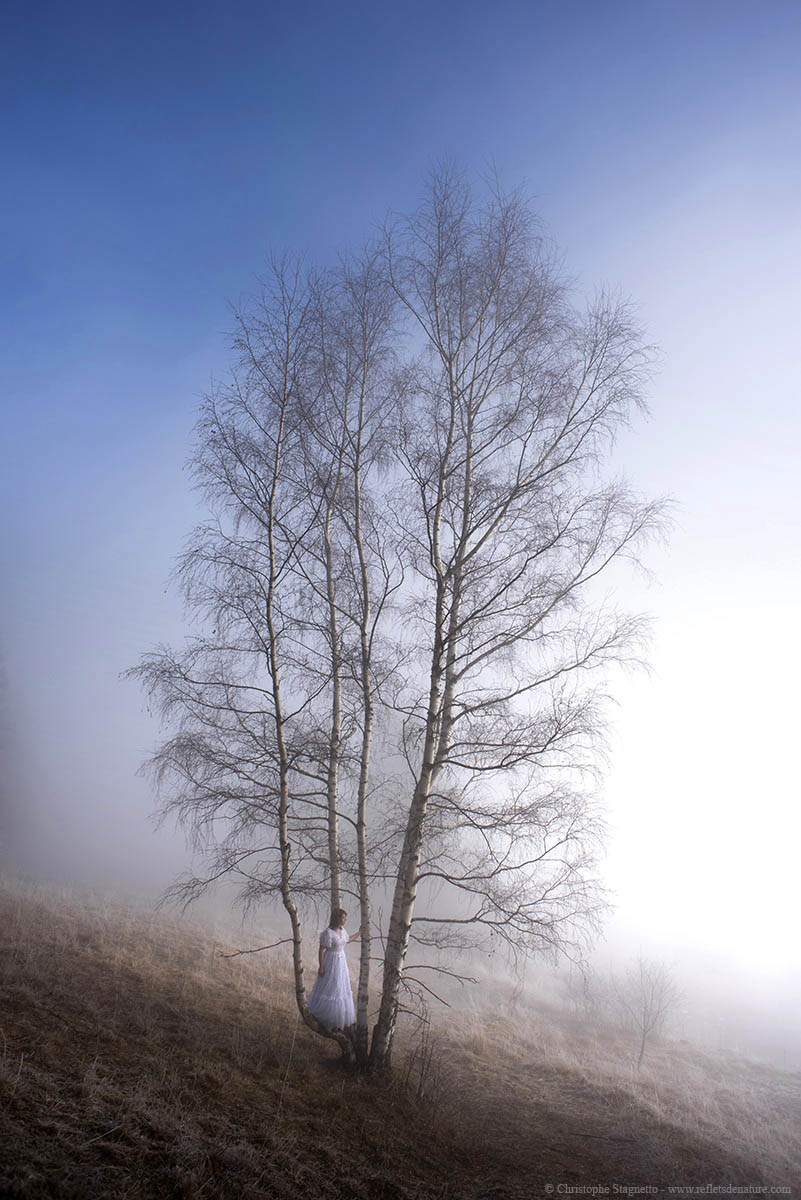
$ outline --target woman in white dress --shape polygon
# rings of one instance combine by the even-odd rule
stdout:
[[[357,940],[360,936],[360,929],[350,938],[345,928],[348,913],[342,909],[333,909],[328,927],[320,934],[318,976],[309,995],[307,1005],[310,1012],[324,1025],[332,1030],[343,1030],[355,1024],[356,1017],[345,948],[349,940]]]

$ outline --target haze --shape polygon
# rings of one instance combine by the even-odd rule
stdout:
[[[450,155],[476,176],[494,163],[505,187],[524,182],[581,291],[608,281],[634,300],[662,362],[650,394],[652,413],[618,448],[619,465],[645,494],[675,496],[677,525],[669,547],[649,556],[656,583],[621,582],[620,601],[655,615],[651,676],[620,676],[606,799],[611,827],[606,875],[618,909],[608,929],[609,954],[640,948],[686,965],[710,964],[777,1019],[801,994],[797,890],[801,813],[794,759],[798,673],[799,370],[801,121],[801,11],[796,3],[502,3],[491,11],[475,3],[338,8],[314,2],[288,8],[237,1],[231,8],[138,6],[135,17],[101,5],[17,10],[3,39],[5,288],[1,291],[5,414],[2,648],[5,681],[3,859],[8,872],[156,894],[187,858],[180,834],[152,831],[150,786],[134,773],[159,736],[140,695],[118,675],[158,642],[180,642],[187,630],[167,573],[200,512],[183,468],[199,394],[227,367],[228,300],[250,288],[270,249],[295,248],[322,262],[360,240],[387,211],[412,208],[431,162]]]

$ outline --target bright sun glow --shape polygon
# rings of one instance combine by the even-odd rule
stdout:
[[[615,760],[608,787],[613,826],[608,871],[620,905],[634,915],[643,932],[701,947],[707,945],[737,961],[770,971],[792,968],[797,957],[798,846],[801,841],[801,814],[796,777],[791,772],[791,750],[796,738],[796,683],[800,665],[797,646],[786,645],[791,613],[778,604],[761,609],[713,611],[700,604],[696,625],[664,622],[654,657],[655,677],[631,682],[622,696]]]

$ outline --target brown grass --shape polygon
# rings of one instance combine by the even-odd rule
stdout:
[[[437,1019],[425,1043],[411,1023],[401,1032],[393,1081],[377,1083],[343,1070],[336,1047],[310,1034],[294,1014],[284,947],[256,956],[226,959],[219,952],[240,942],[187,921],[8,883],[0,891],[0,1196],[120,1197],[354,1198],[481,1200],[565,1194],[565,1189],[655,1187],[662,1196],[670,1185],[741,1187],[797,1187],[801,1176],[801,1076],[665,1040],[654,1045],[641,1072],[631,1069],[631,1047],[620,1032],[596,1029],[557,1011],[497,998],[491,1012],[449,1012]]]

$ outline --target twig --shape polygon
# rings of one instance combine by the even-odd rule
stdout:
[[[82,1149],[105,1137],[109,1136],[113,1133],[123,1128],[123,1124],[119,1124],[111,1129],[100,1134],[86,1142],[82,1143],[79,1149]]]
[[[286,1070],[282,1084],[276,1116],[276,1121],[280,1117],[285,1089],[291,1064],[300,1018],[300,1013],[298,1013]]]
[[[404,973],[401,979],[401,984],[411,991],[411,984],[423,989],[446,1007],[452,1007],[446,1000],[433,991],[430,987],[414,977],[408,976]]]
[[[241,955],[256,953],[266,950],[291,942],[294,939],[287,938],[266,946],[252,949],[239,950],[229,953],[220,952],[220,957],[229,958],[235,957]]]
[[[430,964],[407,964],[404,970],[408,971],[422,969],[430,969],[444,974],[456,979],[463,985],[466,983],[477,984],[478,980],[472,977],[462,975],[441,966]]]

